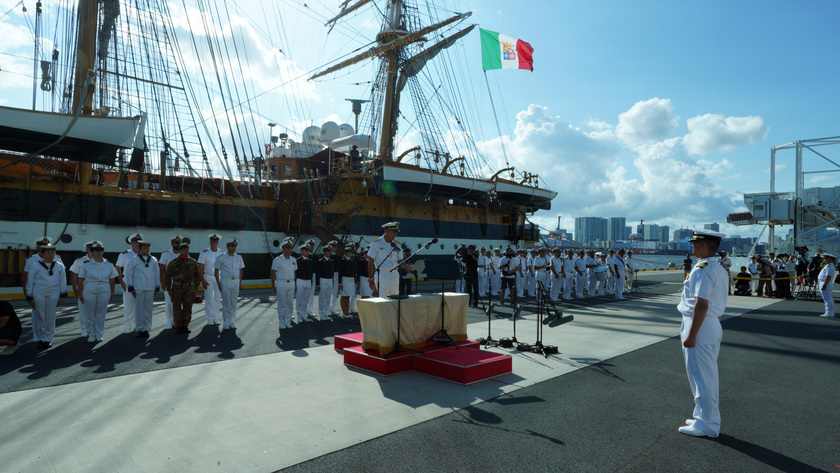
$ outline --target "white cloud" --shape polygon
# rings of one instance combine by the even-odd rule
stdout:
[[[504,165],[499,143],[504,141],[516,169],[539,173],[547,186],[559,193],[550,212],[540,212],[532,219],[545,228],[555,228],[557,215],[563,215],[561,226],[573,232],[575,216],[624,216],[628,222],[649,221],[677,227],[683,222],[721,222],[742,200],[742,195],[730,186],[734,165],[731,159],[703,159],[688,151],[684,137],[673,135],[677,119],[673,114],[674,105],[668,99],[653,99],[637,103],[621,116],[613,134],[613,126],[606,122],[591,119],[585,123],[588,131],[563,122],[561,118],[550,114],[547,107],[532,105],[518,114],[514,134],[482,143],[480,148]]]
[[[669,137],[676,129],[679,123],[679,117],[673,114],[675,108],[670,99],[653,98],[648,100],[637,102],[627,111],[619,114],[619,122],[616,128],[616,135],[625,142],[631,145],[636,145],[659,140]]]
[[[736,117],[725,117],[725,115],[708,113],[687,119],[688,134],[684,136],[683,141],[688,152],[694,155],[704,155],[714,152],[728,151],[755,143],[766,138],[768,130],[761,117],[756,116]]]

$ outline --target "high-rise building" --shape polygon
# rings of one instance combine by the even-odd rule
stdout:
[[[589,245],[606,240],[607,219],[598,217],[577,217],[575,220],[575,240],[584,244]]]
[[[673,234],[673,240],[676,241],[687,239],[690,239],[693,235],[693,231],[690,229],[680,228],[682,229],[675,230]]]
[[[610,217],[607,221],[607,225],[606,240],[612,241],[625,240],[626,238],[626,234],[625,230],[626,226],[626,219],[623,217]]]
[[[670,228],[668,225],[664,225],[659,227],[659,240],[660,242],[665,243],[669,242],[670,236]]]
[[[709,230],[716,232],[720,232],[720,227],[718,223],[713,223],[709,224],[704,224],[704,229]]]

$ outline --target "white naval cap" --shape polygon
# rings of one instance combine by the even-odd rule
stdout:
[[[100,241],[96,240],[92,240],[90,243],[91,250],[92,249],[104,249],[104,245]]]
[[[126,241],[130,243],[132,241],[139,241],[144,239],[143,235],[139,232],[135,232],[135,233],[130,234],[126,237]]]
[[[291,237],[286,237],[282,242],[281,247],[285,248],[286,247],[293,247],[293,238]]]
[[[83,248],[85,250],[86,250],[90,247],[91,247],[94,241],[95,240],[90,240],[92,241],[85,242]]]
[[[47,236],[44,236],[39,239],[35,241],[35,245],[38,246],[42,246],[49,245],[52,243],[52,239]]]
[[[226,245],[231,245],[238,246],[238,240],[235,238],[230,238],[232,239],[227,240]]]
[[[718,241],[725,237],[725,233],[716,232],[711,230],[703,229],[693,229],[693,236],[688,240],[691,241],[705,240]]]
[[[170,243],[180,243],[182,239],[183,238],[179,235],[175,235],[170,239]]]
[[[338,242],[335,240],[329,240],[331,241],[327,242],[326,246],[336,246]]]
[[[380,227],[387,230],[391,230],[399,232],[399,222],[395,221],[393,221],[384,224]]]
[[[831,258],[835,260],[837,259],[834,255],[829,253],[826,253],[822,256],[825,258]]]
[[[220,240],[222,236],[216,233],[212,233],[208,235],[208,238],[211,240]]]

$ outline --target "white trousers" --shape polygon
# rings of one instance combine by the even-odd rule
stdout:
[[[333,293],[332,279],[320,279],[320,284],[318,304],[318,312],[320,320],[330,320],[329,315],[331,311],[331,296]]]
[[[133,295],[127,290],[123,292],[124,316],[124,330],[126,333],[135,330],[135,299]]]
[[[526,289],[531,297],[532,296],[536,295],[536,286],[535,282],[536,280],[535,276],[533,272],[529,272],[526,277]]]
[[[223,328],[235,327],[238,296],[239,296],[240,283],[239,279],[232,279],[226,278],[220,280],[221,286],[222,306]]]
[[[152,323],[153,305],[155,292],[152,290],[135,290],[136,295],[135,300],[135,326],[138,331],[150,331]]]
[[[617,271],[616,279],[614,283],[614,294],[617,299],[622,299],[623,297],[622,293],[623,293],[625,277],[625,271],[621,270]]]
[[[80,330],[81,336],[87,336],[85,304],[84,305],[80,299],[79,301],[79,294],[76,294],[77,300],[79,318]]]
[[[37,342],[42,340],[39,338],[40,328],[40,321],[42,320],[42,316],[40,314],[36,303],[36,307],[31,309],[31,318],[33,334],[33,341]]]
[[[491,290],[493,295],[497,295],[500,293],[501,283],[501,274],[498,270],[494,275],[491,270],[491,276],[490,274],[491,282]]]
[[[174,324],[173,313],[173,306],[172,302],[171,297],[168,291],[164,291],[164,296],[165,302],[164,306],[165,318],[165,328],[169,329],[173,328]]]
[[[204,274],[207,284],[205,287],[205,302],[204,300],[205,318],[207,323],[215,323],[219,322],[222,301],[220,288],[218,286],[214,275]]]
[[[296,284],[297,286],[295,294],[295,302],[297,317],[297,322],[300,323],[304,322],[307,318],[307,311],[310,306],[311,300],[310,296],[312,288],[312,284],[310,280],[302,279],[296,279]]]
[[[486,296],[488,289],[489,284],[488,271],[485,269],[478,268],[478,277],[479,279],[478,284],[479,296]]]
[[[823,315],[827,317],[834,317],[835,315],[834,299],[832,294],[833,290],[833,283],[829,283],[826,290],[821,290],[821,294],[824,302],[825,307],[825,311]]]
[[[295,281],[275,281],[276,298],[277,306],[278,321],[281,328],[291,323],[293,314],[295,298]]]
[[[696,346],[692,348],[682,348],[690,387],[694,399],[695,407],[693,413],[695,421],[694,426],[712,436],[719,435],[721,419],[719,408],[719,382],[717,361],[722,337],[722,330],[719,320],[715,317],[708,317],[704,320],[696,339]],[[681,333],[681,340],[685,340],[690,330],[692,318],[683,316],[682,320]]]
[[[377,283],[378,295],[383,298],[391,295],[395,295],[399,294],[399,275],[397,271],[392,271],[390,272],[379,272],[377,275]]]
[[[330,312],[334,314],[340,313],[339,290],[339,285],[340,277],[338,272],[334,272],[333,277],[333,287],[331,295],[330,304]]]
[[[108,304],[110,300],[110,285],[107,283],[100,284],[90,283],[86,283],[83,290],[85,299],[86,319],[86,328],[89,337],[92,336],[97,340],[102,340]]]
[[[36,289],[33,293],[33,297],[37,311],[33,311],[33,322],[37,319],[37,326],[33,324],[33,331],[37,330],[35,335],[38,341],[51,342],[55,334],[55,328],[56,312],[59,295],[56,291],[41,292]]]
[[[597,294],[596,293],[597,282],[594,271],[591,269],[587,269],[588,279],[588,283],[587,292],[589,296],[593,296]]]
[[[534,287],[535,294],[537,294],[537,299],[540,300],[541,294],[539,291],[539,284],[542,283],[543,287],[548,290],[547,284],[548,282],[548,278],[545,270],[541,270],[536,272]]]
[[[370,288],[369,283],[369,278],[359,276],[359,295],[364,298],[372,297],[373,292]],[[456,287],[456,292],[461,292],[457,289]]]
[[[552,273],[550,275],[551,285],[550,296],[551,300],[558,300],[561,291],[562,283],[562,277],[556,276]]]
[[[516,287],[517,297],[521,298],[522,297],[524,296],[525,282],[525,278],[517,273],[515,277],[516,283]]]
[[[310,283],[309,296],[308,303],[306,307],[306,315],[314,315],[313,307],[314,305],[315,293],[316,283],[316,279],[315,275],[312,275]]]
[[[563,279],[563,298],[569,301],[572,297],[572,291],[574,278],[569,275],[567,273]]]
[[[576,298],[583,298],[584,296],[585,275],[575,272],[575,288]]]

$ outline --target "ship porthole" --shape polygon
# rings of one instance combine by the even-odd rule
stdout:
[[[445,246],[446,245],[442,244],[440,246],[441,250],[443,250]],[[457,248],[457,245],[456,246]]]
[[[62,243],[67,244],[71,243],[73,241],[74,237],[67,233],[63,233],[59,239]]]
[[[188,237],[182,237],[181,242],[189,245],[191,243],[191,239]]]
[[[280,246],[280,241],[278,240],[274,240],[272,243],[272,244],[275,248]]]

